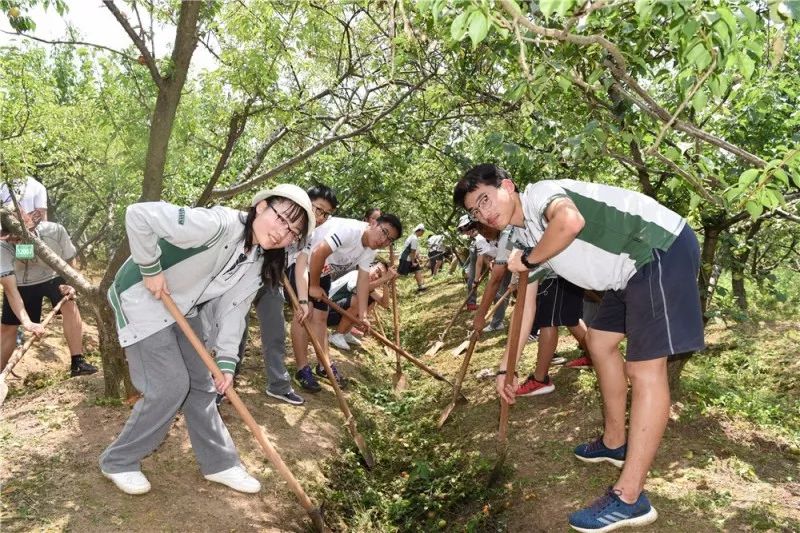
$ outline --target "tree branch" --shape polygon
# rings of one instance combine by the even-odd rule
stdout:
[[[163,89],[164,80],[159,72],[155,60],[144,41],[135,31],[130,24],[125,14],[123,14],[115,4],[113,0],[103,0],[104,4],[118,21],[140,52],[155,84],[161,89]]]

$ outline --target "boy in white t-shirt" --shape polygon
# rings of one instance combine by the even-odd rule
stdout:
[[[413,272],[418,286],[418,293],[428,289],[424,286],[422,270],[419,261],[419,238],[423,236],[425,231],[424,225],[420,223],[415,228],[413,233],[405,240],[399,260],[398,271],[400,275],[406,275]]]
[[[369,293],[368,306],[371,310],[376,302],[384,308],[388,308],[390,304],[389,297],[389,292],[386,288],[387,284],[398,275],[396,269],[390,267],[384,259],[379,259],[370,267],[369,282]],[[345,310],[358,314],[358,304],[353,298],[357,293],[358,270],[354,270],[331,282],[330,299]],[[329,336],[329,342],[341,350],[350,351],[350,343],[360,346],[360,342],[351,332],[353,323],[334,310],[330,310],[327,321],[328,327],[335,327],[337,331]]]
[[[387,247],[402,234],[402,224],[394,214],[383,213],[376,221],[375,226],[363,221],[334,217],[327,221],[312,237],[309,265],[309,297],[313,300],[312,323],[312,330],[328,352],[328,339],[326,333],[326,326],[329,307],[320,298],[328,293],[332,280],[342,276],[355,267],[359,270],[357,283],[358,319],[368,324],[367,313],[369,270],[374,260],[377,249]],[[323,367],[318,362],[315,373],[323,378],[326,374]],[[346,381],[335,372],[340,385],[345,385]],[[300,252],[298,260],[309,253],[307,249]],[[298,370],[307,374],[311,367]],[[310,389],[301,381],[303,387],[313,391],[313,382]]]
[[[25,180],[20,183],[13,183],[13,190],[20,207],[25,213],[29,214],[34,225],[42,221],[47,221],[47,191],[43,184],[32,177],[28,176]],[[13,202],[6,183],[0,184],[0,205],[13,208]]]
[[[551,271],[584,289],[606,291],[597,314],[585,338],[600,383],[604,413],[604,433],[601,438],[574,448],[575,457],[588,463],[607,462],[623,467],[618,481],[596,503],[569,515],[569,525],[580,531],[607,531],[609,525],[647,525],[658,518],[643,489],[647,473],[657,452],[669,416],[670,398],[667,376],[667,359],[704,348],[702,315],[697,282],[701,255],[696,237],[684,218],[644,194],[607,185],[570,180],[539,180],[520,193],[506,170],[492,164],[482,164],[471,169],[458,181],[453,194],[454,202],[468,211],[473,219],[498,229],[514,225],[523,249],[512,251],[507,262],[511,272],[529,272],[537,280]],[[508,403],[513,403],[518,383],[504,387],[505,357],[501,362],[497,385],[498,394]],[[626,433],[626,409],[628,380],[632,389],[630,427]],[[627,357],[623,361],[618,344],[627,338]]]

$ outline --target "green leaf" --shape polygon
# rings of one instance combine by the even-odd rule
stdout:
[[[698,42],[688,53],[686,56],[686,60],[695,65],[700,71],[710,64],[712,57],[702,42]]]
[[[739,64],[739,69],[742,74],[746,79],[750,79],[754,71],[755,65],[754,61],[750,58],[748,54],[744,52],[740,52],[738,56]]]
[[[466,34],[466,21],[470,11],[466,11],[459,14],[453,21],[451,25],[451,36],[452,40],[457,41],[461,41]]]
[[[562,0],[540,0],[539,4],[539,8],[544,16],[548,18],[558,9],[558,5]]]
[[[791,177],[793,182],[796,187],[800,187],[800,172],[796,171],[791,172]]]
[[[654,0],[636,0],[634,7],[635,11],[643,22],[649,20],[653,8]]]
[[[565,77],[561,75],[559,75],[557,79],[557,81],[559,85],[563,91],[568,91],[571,85],[571,81]]]
[[[693,192],[691,192],[690,195],[690,210],[694,210],[700,203],[701,201],[701,197]]]
[[[751,200],[746,203],[746,209],[753,219],[758,218],[763,212],[763,206],[759,203]]]
[[[722,20],[726,23],[732,34],[735,34],[737,27],[736,20],[731,11],[725,6],[722,6],[716,9]]]
[[[752,9],[745,5],[740,5],[740,10],[751,29],[756,29],[758,22],[758,17]]]
[[[743,189],[747,187],[753,183],[757,178],[762,170],[753,168],[754,169],[749,169],[742,173],[739,178],[739,184]]]
[[[789,186],[789,178],[785,171],[782,169],[776,169],[773,174],[775,178],[785,185]]]
[[[480,10],[475,10],[469,18],[469,35],[472,41],[473,51],[481,41],[483,41],[488,33],[489,27],[489,21],[486,15]]]
[[[704,90],[701,87],[695,94],[692,99],[692,105],[695,111],[699,113],[704,109],[707,103],[707,97]]]

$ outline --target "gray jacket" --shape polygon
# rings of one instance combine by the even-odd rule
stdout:
[[[261,285],[260,271],[263,260],[258,246],[255,254],[243,255],[244,228],[242,212],[221,206],[208,209],[181,207],[162,202],[145,202],[131,205],[127,208],[125,222],[132,253],[117,273],[108,293],[108,299],[114,309],[120,344],[125,347],[140,341],[175,322],[162,302],[154,298],[144,285],[142,275],[150,276],[163,272],[173,300],[184,315],[192,316],[200,312],[206,346],[215,353],[222,372],[233,373],[238,359],[238,350],[250,305]],[[200,300],[212,281],[218,290],[221,284],[225,291],[207,301]]]

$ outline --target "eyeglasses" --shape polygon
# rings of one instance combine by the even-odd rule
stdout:
[[[486,193],[482,193],[478,198],[474,207],[467,212],[472,220],[477,221],[481,213],[489,209],[492,205],[492,201]]]
[[[390,243],[394,242],[395,238],[390,237],[390,234],[388,230],[387,230],[385,226],[379,225],[378,227],[381,231],[383,235],[385,242]]]
[[[299,233],[291,227],[291,222],[279,212],[277,210],[273,205],[269,205],[270,209],[272,209],[278,219],[282,224],[284,228],[292,237],[292,243],[297,241],[302,237]]]
[[[317,206],[312,204],[312,206],[314,210],[315,215],[320,217],[326,220],[332,216],[332,212],[326,211],[323,209]]]

